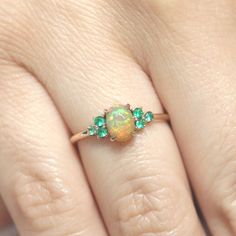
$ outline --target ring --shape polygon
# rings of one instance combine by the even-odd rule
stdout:
[[[153,121],[169,121],[169,115],[165,113],[158,114],[154,114],[154,113],[150,111],[144,112],[142,108],[138,107],[131,109],[129,104],[125,105],[120,105],[114,106],[107,110],[105,110],[103,115],[95,117],[92,125],[90,125],[87,129],[80,132],[74,135],[70,139],[72,143],[75,143],[82,139],[86,138],[90,136],[96,136],[101,139],[109,136],[111,141],[124,142],[129,141],[137,131],[142,130],[145,126]]]

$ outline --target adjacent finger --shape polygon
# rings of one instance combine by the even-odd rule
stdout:
[[[106,235],[103,225],[86,181],[82,168],[75,152],[68,140],[68,134],[64,125],[59,115],[47,94],[37,81],[23,69],[9,62],[1,62],[0,65],[0,110],[5,112],[0,112],[0,190],[19,231],[22,236],[57,235],[82,235],[86,236],[95,235],[102,236]]]
[[[161,32],[156,28],[157,35],[161,34],[164,37],[159,37],[158,47],[154,46],[150,70],[157,90],[162,99],[165,106],[170,114],[174,131],[183,155],[186,166],[199,202],[213,235],[236,235],[236,206],[235,202],[236,196],[235,180],[236,166],[236,90],[235,69],[236,41],[235,20],[235,3],[228,1],[187,1],[181,4],[181,8],[173,5],[168,11],[157,9],[167,28],[171,27],[173,34],[169,37]],[[177,25],[171,24],[178,21]]]

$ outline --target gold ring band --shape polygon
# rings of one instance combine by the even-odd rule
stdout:
[[[125,142],[131,139],[134,133],[144,128],[148,124],[154,121],[169,121],[169,115],[165,113],[153,113],[150,111],[144,113],[141,107],[138,107],[132,110],[129,104],[125,105],[119,105],[112,107],[108,110],[105,110],[103,116],[98,116],[94,118],[94,124],[91,125],[86,129],[74,135],[70,139],[73,144],[81,140],[90,136],[96,136],[99,138],[104,138],[110,136],[110,140],[112,141]]]

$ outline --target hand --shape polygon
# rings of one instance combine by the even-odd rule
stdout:
[[[213,235],[227,236],[236,235],[236,78],[235,64],[236,46],[236,3],[228,0],[203,1],[189,0],[180,1],[174,0],[119,1],[105,0],[87,1],[83,0],[29,1],[2,0],[0,7],[0,187],[1,195],[21,235],[26,236],[82,235],[87,236],[149,236],[154,235],[199,236],[206,235],[206,231],[202,225],[203,217]],[[92,118],[116,103],[123,104],[130,103],[132,107],[141,106],[146,110],[161,112],[165,109],[171,117],[171,128],[168,123],[154,123],[135,135],[131,142],[123,145],[91,137],[78,143],[78,149],[69,142],[70,136],[91,124]],[[198,206],[204,217],[197,215]],[[197,200],[194,204],[192,192]]]

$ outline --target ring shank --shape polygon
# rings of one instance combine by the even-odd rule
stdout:
[[[89,136],[90,136],[88,132],[87,133],[85,129],[84,131],[82,131],[72,136],[70,140],[72,144],[73,142],[73,144],[77,142],[78,142],[78,141],[83,139]]]
[[[71,137],[70,141],[73,143],[79,142],[78,141],[88,137],[89,136],[90,136],[87,130],[82,130],[84,131],[79,132]],[[169,121],[169,115],[165,113],[161,113],[157,114],[158,113],[154,114],[153,113],[154,117],[153,121],[159,121],[157,122],[165,121]]]
[[[165,113],[160,113],[162,114],[154,114],[154,121],[169,121],[169,115]]]

